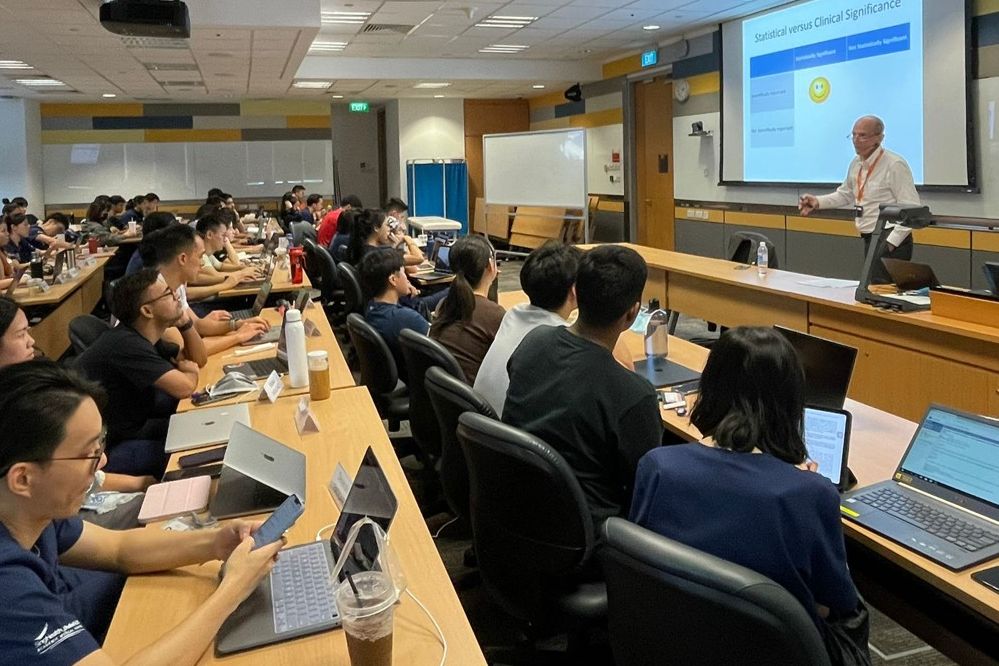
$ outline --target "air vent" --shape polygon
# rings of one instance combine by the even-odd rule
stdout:
[[[200,81],[170,81],[166,82],[160,82],[160,85],[164,87],[174,87],[178,88],[197,87],[204,87],[204,82]]]
[[[152,48],[185,50],[189,48],[189,40],[172,38],[139,37],[133,36],[122,36],[121,41],[126,48],[133,49]]]
[[[412,25],[390,24],[367,24],[362,30],[361,32],[366,34],[379,33],[395,33],[405,35],[416,27]]]
[[[144,65],[147,71],[172,72],[182,72],[199,71],[199,67],[197,64],[175,63],[145,63]]]

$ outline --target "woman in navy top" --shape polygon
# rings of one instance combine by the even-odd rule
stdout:
[[[840,517],[838,491],[807,458],[802,432],[804,375],[796,354],[786,339],[771,328],[740,327],[727,331],[713,347],[701,378],[701,394],[691,413],[691,423],[705,435],[705,442],[653,449],[641,459],[637,471],[630,520],[667,537],[761,573],[783,586],[800,601],[821,631],[834,663],[867,663],[867,615],[848,571]],[[844,644],[844,625],[849,625],[851,633]]]
[[[30,224],[27,218],[22,215],[15,215],[7,220],[7,228],[9,236],[8,242],[4,247],[4,251],[13,258],[16,257],[20,263],[26,263],[30,262],[35,249],[29,239],[30,228]]]

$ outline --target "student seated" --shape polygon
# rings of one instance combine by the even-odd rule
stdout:
[[[345,211],[364,209],[362,203],[356,195],[347,195],[341,199],[340,206],[325,214],[320,221],[317,234],[317,243],[330,249],[334,236],[338,234],[350,235],[349,226],[342,223],[341,216]]]
[[[227,235],[228,229],[219,210],[200,218],[196,224],[196,229],[205,247],[200,269],[195,281],[189,284],[189,288],[196,286],[210,286],[219,285],[220,291],[236,286],[244,279],[252,279],[256,274],[256,269],[242,265]],[[224,262],[217,259],[214,254],[223,250],[226,256]]]
[[[333,237],[328,249],[336,262],[348,259],[348,252],[354,221],[355,210],[347,210],[343,211],[339,217],[339,229]]]
[[[804,374],[794,350],[785,338],[771,328],[740,327],[728,330],[713,346],[701,378],[699,398],[691,413],[691,422],[704,436],[703,442],[660,448],[650,452],[639,462],[630,520],[668,537],[763,574],[784,587],[803,604],[825,638],[833,663],[855,663],[838,652],[860,653],[867,664],[867,617],[847,567],[837,490],[808,459],[802,436]],[[853,617],[857,632],[851,637],[828,624]]]
[[[581,260],[575,283],[580,317],[572,326],[540,326],[529,332],[508,361],[509,384],[502,420],[537,436],[561,453],[577,475],[595,524],[611,516],[627,515],[635,469],[642,455],[661,444],[663,429],[655,390],[645,378],[621,366],[612,355],[620,334],[628,329],[637,317],[647,274],[646,263],[636,251],[621,246],[605,245],[587,252]]]
[[[521,286],[528,297],[529,303],[517,305],[505,313],[493,341],[483,359],[473,383],[475,390],[492,405],[497,414],[502,417],[509,380],[507,364],[514,351],[528,333],[539,326],[564,326],[576,305],[574,286],[582,252],[576,247],[552,240],[531,252],[526,259],[519,274]]]
[[[144,269],[118,280],[113,291],[111,309],[120,324],[102,334],[77,360],[77,367],[85,376],[100,383],[109,396],[108,425],[108,471],[137,475],[162,476],[168,457],[164,451],[168,417],[176,410],[176,401],[190,396],[198,386],[199,366],[184,356],[176,346],[163,340],[166,329],[175,326],[182,330],[193,326],[176,293],[154,269]]]
[[[122,582],[76,577],[71,567],[102,572],[137,574],[226,559],[226,574],[217,587],[193,613],[164,636],[157,638],[134,654],[129,663],[166,663],[181,666],[198,662],[225,619],[252,592],[271,569],[284,539],[254,550],[251,535],[261,524],[233,520],[217,530],[175,532],[149,528],[114,532],[82,521],[76,517],[85,494],[105,460],[101,410],[104,395],[98,386],[48,361],[41,360],[11,366],[0,371],[0,384],[19,388],[0,393],[0,510],[0,583],[4,603],[0,605],[0,647],[6,663],[105,665],[115,663],[99,646],[113,615]]]
[[[66,240],[59,240],[56,236],[66,234],[69,224],[69,220],[63,213],[53,213],[43,222],[37,222],[31,225],[28,236],[29,240],[36,249],[45,250],[51,247],[57,250],[70,248],[74,245]]]
[[[29,240],[30,226],[29,222],[23,214],[8,217],[6,224],[8,240],[3,249],[10,259],[21,264],[26,264],[31,261],[35,248]]]
[[[402,255],[390,249],[368,253],[363,259],[358,267],[359,279],[364,296],[368,301],[365,307],[365,320],[380,333],[392,353],[395,360],[400,378],[404,380],[406,376],[405,365],[398,339],[400,332],[405,329],[411,329],[426,336],[430,328],[429,322],[415,310],[399,304],[400,299],[410,293],[410,284],[403,265]]]
[[[171,225],[177,222],[176,218],[171,212],[159,211],[144,217],[141,226],[143,237],[147,237],[154,232]],[[142,253],[138,249],[132,253],[126,268],[125,274],[129,275],[143,269]]]
[[[364,257],[371,251],[392,249],[390,237],[391,231],[385,212],[374,209],[365,209],[360,211],[355,211],[353,218],[353,224],[348,251],[348,259],[353,266],[358,266]]]
[[[461,367],[469,384],[474,383],[483,359],[492,344],[506,310],[488,298],[489,291],[499,273],[493,248],[483,236],[472,235],[461,238],[450,248],[450,264],[455,276],[447,296],[439,303],[430,331],[430,337],[438,341],[451,352]]]

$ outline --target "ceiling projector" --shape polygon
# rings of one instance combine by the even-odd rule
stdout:
[[[191,23],[187,4],[178,0],[109,0],[100,6],[99,16],[101,25],[110,32],[121,35],[143,37],[172,38],[189,38],[191,34]]]

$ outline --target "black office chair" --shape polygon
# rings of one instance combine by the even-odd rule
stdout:
[[[340,262],[347,261],[348,257],[349,247],[348,245],[340,245],[337,249],[335,258],[338,263]]]
[[[341,261],[336,265],[336,269],[344,294],[345,310],[346,314],[356,313],[359,314],[363,313],[365,303],[358,276],[356,269],[352,265],[345,261]]]
[[[615,661],[630,666],[654,666],[660,664],[801,664],[829,666],[830,661],[818,629],[801,604],[786,589],[759,573],[679,543],[619,518],[609,518],[601,528],[602,546],[599,552],[607,584],[609,633]]]
[[[541,440],[511,426],[479,414],[467,413],[460,415],[457,435],[468,465],[470,488],[470,507],[475,549],[483,583],[494,600],[507,612],[529,625],[529,631],[569,630],[569,655],[581,655],[588,629],[605,621],[608,595],[603,582],[586,582],[597,578],[588,571],[595,544],[592,518],[576,476],[563,457]]]
[[[441,435],[437,419],[424,383],[424,378],[427,370],[432,367],[440,367],[453,376],[464,381],[464,374],[457,362],[449,351],[436,341],[413,330],[407,329],[400,332],[399,343],[406,367],[406,384],[409,390],[410,400],[410,424],[413,437],[429,464],[434,464],[441,454]]]
[[[348,313],[345,303],[345,294],[338,275],[337,267],[329,251],[307,239],[304,244],[308,262],[315,265],[319,273],[319,278],[318,282],[321,302],[333,328],[340,329],[344,324]]]
[[[410,404],[406,386],[400,383],[396,363],[390,350],[381,335],[358,314],[352,313],[346,318],[347,329],[358,359],[362,384],[367,387],[381,418],[388,420],[390,430],[398,430],[401,421],[409,418]]]
[[[758,247],[761,242],[766,246],[768,255],[768,268],[778,269],[779,262],[775,245],[765,235],[752,232],[734,232],[729,239],[728,246],[728,256],[731,261],[746,264],[756,264]]]
[[[304,238],[302,244],[304,252],[305,262],[304,266],[306,274],[314,288],[321,289],[322,275],[318,259],[315,251],[317,246],[315,242],[308,238]]]
[[[111,328],[108,322],[89,314],[75,316],[70,322],[68,328],[69,338],[74,351],[78,355],[83,353],[102,334]]]
[[[453,514],[466,523],[469,523],[469,474],[463,451],[457,437],[458,417],[467,412],[477,413],[498,421],[498,417],[489,403],[458,376],[442,367],[429,367],[425,373],[424,385],[437,420],[441,446],[440,461],[440,476],[445,498]]]

